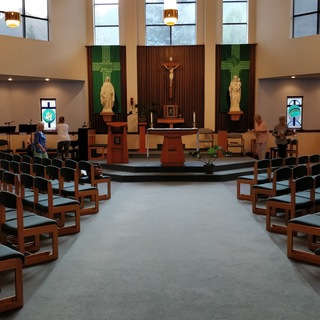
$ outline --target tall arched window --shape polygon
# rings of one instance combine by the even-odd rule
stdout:
[[[48,28],[49,30],[48,9],[47,0],[13,0],[15,1],[0,0],[0,34],[2,35],[18,37],[31,39],[38,40],[48,41],[49,39]],[[15,11],[20,12],[21,18],[21,22],[19,27],[15,28],[11,28],[6,26],[5,17],[5,11]]]
[[[248,0],[223,0],[223,34],[222,36],[223,40],[223,44],[244,44],[248,43]]]
[[[94,0],[94,14],[95,36],[95,45],[119,45],[119,0]]]
[[[163,17],[164,0],[146,0],[145,8],[146,16],[146,45],[152,46],[171,45],[192,45],[196,44],[196,0],[177,0],[178,18],[178,23],[171,27],[164,24]]]

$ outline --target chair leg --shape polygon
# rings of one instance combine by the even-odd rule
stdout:
[[[23,279],[22,264],[22,260],[19,258],[14,258],[8,260],[0,261],[0,270],[3,271],[14,271],[15,275],[15,291],[14,295],[7,297],[1,298],[0,301],[0,313],[14,309],[21,308],[23,305]]]

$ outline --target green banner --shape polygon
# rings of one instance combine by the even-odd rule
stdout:
[[[93,93],[93,104],[95,113],[100,113],[103,108],[100,102],[100,93],[101,87],[107,76],[109,77],[115,91],[115,100],[113,108],[113,113],[121,113],[121,80],[120,71],[121,67],[120,62],[120,46],[94,46],[91,48],[92,52],[92,71]]]
[[[243,45],[221,45],[221,50],[220,89],[220,112],[229,112],[230,107],[229,85],[234,75],[238,76],[241,80],[241,94],[240,107],[241,111],[248,110],[249,102],[249,92],[250,62],[250,45],[247,44]]]

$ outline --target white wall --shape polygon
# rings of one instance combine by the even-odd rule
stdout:
[[[16,82],[18,83],[4,82],[0,83],[0,112],[1,116],[0,125],[4,125],[4,122],[10,121],[14,121],[13,125],[17,126],[16,131],[18,131],[18,125],[29,123],[31,119],[34,124],[41,120],[40,109],[40,98],[56,98],[57,110],[58,116],[63,115],[70,127],[70,131],[77,131],[83,124],[86,118],[86,106],[83,102],[87,100],[83,81],[65,81],[52,83],[48,82]]]

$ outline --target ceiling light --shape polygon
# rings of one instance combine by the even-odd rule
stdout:
[[[165,0],[164,3],[163,17],[165,25],[171,26],[175,25],[178,19],[178,13],[176,0]]]
[[[5,12],[5,16],[6,26],[14,28],[19,27],[20,23],[20,14],[19,12],[9,11],[10,12]]]

